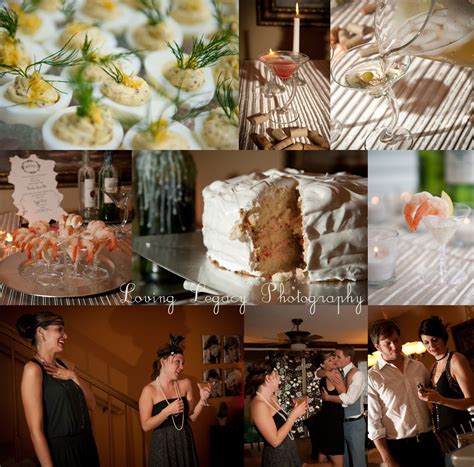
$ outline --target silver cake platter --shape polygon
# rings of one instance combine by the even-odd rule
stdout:
[[[36,282],[30,277],[25,277],[20,273],[26,261],[26,255],[22,253],[16,253],[9,256],[0,262],[0,281],[7,286],[20,292],[41,297],[54,298],[62,298],[83,297],[101,294],[112,291],[119,288],[123,284],[131,281],[131,256],[123,251],[117,249],[112,252],[104,251],[99,256],[99,265],[109,271],[109,277],[103,280],[98,281],[92,280],[86,285],[75,286],[68,283],[67,286],[60,281],[52,286],[44,286]]]
[[[284,283],[274,282],[225,270],[217,266],[208,259],[201,231],[190,233],[135,237],[133,241],[133,248],[134,252],[188,281],[197,284],[197,291],[209,292],[233,299],[223,303],[274,304],[303,305],[316,304],[314,306],[326,304],[354,305],[367,303],[367,281],[352,282],[343,281],[308,283],[304,280],[292,280]]]

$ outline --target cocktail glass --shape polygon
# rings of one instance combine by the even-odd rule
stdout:
[[[60,283],[62,279],[61,275],[52,270],[51,265],[57,257],[57,243],[52,243],[48,241],[41,250],[41,258],[46,262],[46,267],[44,272],[36,276],[36,282],[46,287],[56,285],[56,286]]]
[[[108,278],[109,274],[108,270],[101,266],[99,266],[99,255],[102,250],[106,245],[106,241],[93,240],[96,245],[94,252],[92,264],[91,266],[86,266],[83,272],[85,276],[96,281],[100,281]]]
[[[283,51],[279,50],[271,53],[264,54],[259,57],[260,61],[270,67],[274,72],[285,84],[289,85],[291,90],[289,99],[281,106],[271,110],[268,115],[271,121],[282,126],[296,121],[299,117],[298,112],[289,106],[294,99],[297,91],[297,87],[294,75],[301,65],[308,61],[309,57],[304,54],[291,51]]]
[[[366,149],[410,149],[414,139],[408,130],[398,125],[399,111],[399,106],[392,88],[395,83],[406,74],[411,62],[411,58],[407,56],[391,56],[384,59],[378,54],[372,54],[374,44],[364,44],[336,54],[331,63],[331,75],[335,82],[342,87],[366,93],[375,98],[385,98],[392,111],[391,121],[387,126],[374,128],[369,134],[364,145]],[[368,52],[372,55],[365,56]]]
[[[213,384],[210,382],[206,381],[202,381],[197,383],[200,390],[203,389],[209,389],[209,391],[212,391]],[[208,400],[206,399],[203,404],[205,406],[209,406]]]
[[[448,268],[446,265],[446,245],[453,236],[458,228],[470,214],[471,209],[468,205],[460,203],[454,203],[454,212],[449,218],[443,219],[437,216],[427,216],[422,219],[425,226],[439,246],[439,253],[437,270],[430,266],[420,273],[420,276],[425,283],[446,286],[456,285],[466,280],[467,274],[457,268]]]
[[[81,241],[79,235],[71,235],[71,236],[63,238],[60,244],[64,254],[68,257],[64,259],[63,265],[57,267],[57,271],[62,271],[63,275],[63,279],[66,284],[75,287],[82,287],[90,284],[90,281],[79,268],[80,259],[88,253],[81,245]]]
[[[126,225],[128,221],[129,213],[130,209],[130,205],[132,201],[132,194],[129,188],[122,187],[122,189],[115,192],[109,192],[103,189],[100,190],[109,197],[121,212],[122,213],[121,220],[121,226],[120,230],[116,232],[116,236],[119,240],[127,237],[126,229]]]
[[[471,30],[474,19],[474,5],[470,1],[446,0],[439,2],[432,0],[385,0],[378,2],[375,18],[375,32],[380,51],[386,56],[401,53],[412,56],[419,56],[468,67],[473,67],[472,48],[474,44],[474,35]]]
[[[280,94],[285,91],[285,87],[277,82],[276,77],[271,67],[265,66],[269,71],[270,79],[262,86],[261,90],[265,98],[271,98],[278,94]]]
[[[299,397],[293,399],[294,405],[296,407],[306,402],[307,400],[307,395]]]

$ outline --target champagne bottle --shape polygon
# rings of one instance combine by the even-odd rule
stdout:
[[[445,187],[444,182],[444,151],[424,150],[418,152],[419,160],[419,191],[426,191],[436,196],[440,196]]]
[[[111,197],[118,192],[118,172],[112,162],[112,152],[105,152],[103,164],[99,172],[99,219],[108,222],[118,222],[119,218],[119,210]],[[108,192],[110,196],[106,194]]]
[[[446,190],[454,202],[467,204],[474,208],[474,151],[447,151],[446,155],[445,166]]]
[[[95,171],[89,164],[89,155],[87,151],[82,152],[82,165],[78,172],[78,182],[80,197],[80,213],[84,220],[89,221],[95,219]]]

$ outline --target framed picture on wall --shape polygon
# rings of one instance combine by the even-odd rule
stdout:
[[[226,397],[231,396],[240,396],[242,393],[243,377],[242,372],[240,368],[229,368],[225,370],[225,391],[224,393]]]
[[[474,372],[474,319],[469,320],[453,326],[452,325],[451,330],[452,334],[455,345],[457,351],[461,353],[468,359],[471,368]]]
[[[295,15],[296,7],[296,0],[257,0],[257,24],[260,26],[289,26],[293,25],[293,19]],[[298,0],[299,14],[303,26],[322,27],[327,28],[330,22],[330,6],[328,0]]]
[[[216,335],[202,335],[202,341],[203,363],[206,364],[217,364],[221,363],[222,358],[221,337]]]
[[[237,335],[232,335],[228,336],[224,336],[224,363],[228,363],[230,364],[235,363],[239,363],[241,358],[241,337]]]
[[[203,371],[203,380],[212,384],[212,389],[210,394],[210,398],[215,398],[223,396],[223,391],[222,370],[220,369],[211,369]]]

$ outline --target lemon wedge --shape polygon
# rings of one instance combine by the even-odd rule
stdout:
[[[450,215],[453,215],[454,211],[454,206],[452,200],[449,195],[444,191],[443,190],[440,197],[448,203]]]

